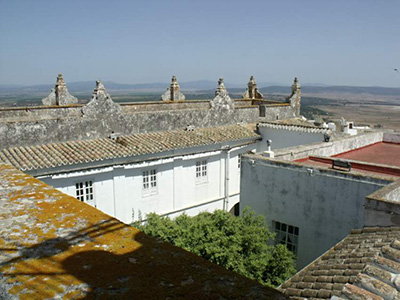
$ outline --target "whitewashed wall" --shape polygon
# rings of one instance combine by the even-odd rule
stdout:
[[[205,148],[203,153],[176,156],[172,158],[149,160],[138,163],[120,165],[84,171],[64,173],[59,175],[39,176],[41,180],[67,194],[76,197],[75,183],[89,180],[93,180],[94,190],[95,206],[102,211],[126,223],[130,223],[140,217],[145,218],[146,214],[152,212],[173,217],[185,212],[189,215],[195,215],[202,211],[211,211],[224,208],[225,184],[225,162],[228,150],[209,151]],[[238,165],[238,156],[256,148],[255,144],[247,146],[240,147],[229,150],[229,202],[227,206],[228,211],[239,202],[240,182],[240,169]],[[143,171],[157,169],[157,193],[145,194],[143,188]],[[196,161],[207,160],[207,179],[199,183],[196,179]]]
[[[267,151],[267,145],[266,141],[271,139],[271,149],[273,150],[302,145],[305,145],[317,142],[324,142],[324,133],[318,132],[307,132],[307,129],[301,130],[294,130],[281,128],[272,128],[264,126],[259,126],[259,131],[262,137],[262,141],[258,145],[257,152]]]
[[[253,156],[244,156],[242,166],[241,199],[241,208],[247,205],[257,213],[265,216],[266,221],[269,226],[275,221],[298,227],[299,233],[297,265],[298,269],[302,268],[326,251],[350,233],[351,229],[362,228],[364,223],[364,211],[363,207],[366,196],[386,185],[389,181],[373,177],[327,170],[321,170],[310,166],[271,161]]]

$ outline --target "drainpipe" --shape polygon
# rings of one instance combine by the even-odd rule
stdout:
[[[113,217],[117,218],[116,213],[116,184],[115,179],[116,175],[115,166],[112,171],[113,179]]]
[[[230,151],[231,149],[227,147],[223,148],[223,151],[226,152],[225,161],[225,171],[224,190],[224,197],[223,210],[228,211],[229,203],[229,169],[230,155]]]

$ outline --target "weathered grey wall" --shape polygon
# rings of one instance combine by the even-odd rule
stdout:
[[[182,129],[189,125],[197,127],[204,127],[229,124],[234,124],[240,122],[257,122],[258,116],[258,107],[239,108],[229,112],[223,112],[209,109],[209,102],[205,110],[205,103],[199,102],[193,106],[184,104],[180,107],[174,104],[174,110],[166,110],[164,105],[162,110],[158,110],[157,105],[149,105],[146,110],[146,105],[122,106],[122,114],[104,112],[97,114],[86,115],[82,113],[82,107],[64,107],[56,108],[20,109],[2,110],[0,117],[0,142],[1,148],[65,141],[69,140],[84,139],[109,136],[112,132],[126,134],[164,130]],[[136,113],[134,107],[138,108]]]
[[[74,104],[66,106],[50,106],[7,108],[0,108],[0,144],[1,148],[57,142],[80,139],[85,139],[109,136],[112,133],[129,134],[154,131],[183,129],[190,125],[197,127],[205,127],[232,124],[240,122],[251,123],[291,118],[295,116],[295,111],[289,104],[259,100],[233,101],[228,97],[231,104],[229,109],[222,109],[221,104],[213,107],[212,102],[206,100],[169,102],[151,102],[120,104],[114,103],[101,85],[102,99],[98,98],[96,89],[92,100],[87,105]]]
[[[364,221],[364,206],[365,197],[388,183],[388,181],[375,178],[341,173],[328,170],[325,171],[310,167],[287,163],[267,160],[256,155],[245,155],[242,161],[241,186],[241,207],[249,206],[258,214],[265,215],[267,224],[271,227],[273,220],[299,227],[299,238],[297,268],[302,268],[349,234],[351,229],[363,227]]]
[[[162,101],[154,102],[128,103],[120,103],[121,107],[124,114],[128,114],[135,113],[140,111],[145,112],[154,111],[177,110],[193,109],[198,110],[208,110],[210,107],[210,101],[204,100],[195,100],[191,101],[187,101],[167,102],[160,102]]]
[[[77,117],[81,115],[81,111],[82,105],[76,104],[78,105],[62,106],[47,106],[27,107],[5,108],[0,108],[0,122],[13,121],[26,120],[39,121],[43,119],[56,118],[63,118],[71,116],[72,117]]]
[[[295,109],[288,104],[283,104],[269,105],[261,104],[260,107],[260,114],[261,120],[265,121],[269,121],[287,119],[296,117],[295,110]]]

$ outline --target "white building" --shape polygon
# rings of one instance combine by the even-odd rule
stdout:
[[[260,120],[288,118],[298,116],[300,105],[300,87],[296,78],[290,97],[284,102],[245,99],[236,101],[230,98],[221,78],[218,83],[214,99],[210,101],[143,103],[120,104],[113,102],[102,83],[98,80],[90,102],[83,106],[79,104],[16,109],[0,111],[1,131],[7,133],[0,137],[5,149],[0,151],[0,160],[36,177],[67,194],[71,195],[127,223],[144,217],[151,212],[173,217],[184,212],[193,215],[205,210],[223,209],[239,214],[240,176],[240,155],[258,149],[268,149],[265,140],[257,146],[261,136],[255,132],[255,123]],[[273,141],[279,146],[279,137]]]
[[[241,195],[241,207],[249,206],[258,214],[264,215],[267,223],[277,234],[277,240],[284,244],[297,255],[297,268],[301,269],[349,234],[352,229],[358,229],[364,226],[386,226],[399,225],[400,181],[400,135],[378,132],[372,132],[362,135],[338,138],[328,142],[300,145],[274,151],[274,160],[259,154],[244,155],[242,162]]]
[[[310,144],[318,142],[322,142],[333,133],[328,129],[323,128],[310,125],[306,122],[299,119],[289,119],[287,120],[265,122],[258,124],[257,128],[262,138],[263,142],[258,144],[257,152],[262,152],[267,150],[267,140],[272,151],[277,149]]]
[[[240,183],[240,155],[256,149],[256,142],[261,137],[246,125],[231,125],[208,128],[198,128],[191,130],[181,130],[134,134],[136,135],[106,138],[13,148],[0,151],[0,159],[38,178],[61,191],[88,203],[126,223],[130,223],[140,217],[145,218],[146,213],[155,212],[162,215],[175,216],[183,212],[193,216],[204,210],[211,211],[218,209],[232,210],[239,201]],[[240,209],[236,206],[236,213]]]

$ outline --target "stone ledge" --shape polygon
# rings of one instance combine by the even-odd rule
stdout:
[[[277,291],[218,266],[184,250],[145,235],[134,228],[122,223],[90,206],[60,192],[32,177],[4,164],[0,164],[0,273],[0,297],[5,299],[24,298],[34,299],[53,298],[67,298],[79,299],[83,298],[154,299],[218,299],[222,298],[237,299],[287,299],[284,295]]]

